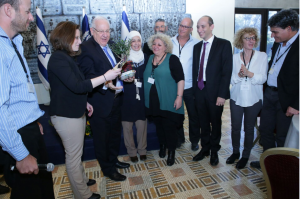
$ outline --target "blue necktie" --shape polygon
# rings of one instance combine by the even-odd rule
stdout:
[[[105,53],[109,59],[112,65],[113,68],[116,64],[110,55],[107,50],[107,47],[103,47],[103,49]]]
[[[110,55],[107,50],[107,49],[106,45],[104,48],[103,46],[103,49],[105,53],[109,59],[111,64],[112,64],[112,66],[113,68],[116,64]],[[123,82],[120,80],[118,79],[120,78],[117,78],[117,82],[122,86],[123,86]],[[124,93],[124,88],[122,89],[123,91]],[[118,86],[117,84],[116,86]]]

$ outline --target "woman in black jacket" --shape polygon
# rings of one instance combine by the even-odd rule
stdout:
[[[62,140],[66,154],[66,168],[69,179],[74,195],[75,199],[93,199],[100,198],[99,194],[92,193],[88,187],[96,183],[96,181],[86,177],[84,169],[82,165],[81,158],[83,151],[83,143],[84,139],[86,122],[85,109],[89,111],[89,116],[93,115],[93,108],[87,101],[87,93],[92,91],[94,87],[104,83],[115,78],[120,74],[120,70],[108,70],[105,74],[95,78],[86,80],[80,70],[74,58],[80,53],[80,46],[81,42],[80,37],[79,25],[69,21],[60,22],[51,34],[50,41],[55,51],[50,58],[48,65],[48,73],[51,90],[50,93],[51,100],[50,105],[50,112],[51,120],[55,128]]]

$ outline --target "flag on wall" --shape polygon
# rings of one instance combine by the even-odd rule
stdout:
[[[87,17],[85,9],[87,8],[83,7],[83,15],[81,27],[83,36],[82,39],[82,41],[84,41],[88,40],[91,36],[89,24],[88,17]]]
[[[36,9],[36,14],[37,34],[37,41],[38,61],[38,75],[46,90],[49,90],[50,88],[49,82],[48,79],[47,66],[51,53],[49,46],[42,16],[41,11],[37,6]]]
[[[126,38],[130,31],[130,29],[128,17],[126,11],[126,7],[124,4],[123,6],[122,19],[121,34],[121,38],[122,40],[126,40]]]

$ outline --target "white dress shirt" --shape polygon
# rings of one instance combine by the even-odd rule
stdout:
[[[244,63],[240,56],[240,53],[233,55],[233,68],[232,72],[231,83],[232,87],[230,91],[230,98],[236,102],[236,105],[243,107],[248,107],[253,105],[259,101],[259,100],[263,100],[263,85],[267,79],[268,61],[267,54],[263,52],[257,51],[256,50],[250,62],[250,67],[248,62],[246,68],[255,75],[251,78],[241,77],[237,76],[241,68],[241,64],[245,64]],[[241,90],[241,84],[247,84],[250,90]]]
[[[190,35],[190,38],[182,48],[180,45],[181,52],[181,54],[180,55],[179,48],[179,43],[177,39],[178,35],[177,33],[172,39],[173,47],[172,54],[176,55],[179,58],[183,68],[185,79],[185,85],[184,89],[188,89],[192,87],[192,71],[193,55],[193,51],[194,45],[200,42],[199,40],[195,38]]]
[[[211,38],[206,41],[203,40],[203,43],[200,54],[199,66],[199,70],[197,71],[200,71],[200,67],[201,59],[204,47],[204,43],[207,43],[206,46],[204,61],[203,70],[203,81],[206,81],[206,69],[207,63],[209,56],[210,51],[214,38],[214,34]],[[199,80],[199,77],[198,78]]]

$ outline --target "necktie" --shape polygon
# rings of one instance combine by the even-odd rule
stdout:
[[[109,59],[111,64],[112,64],[112,66],[113,68],[116,64],[110,55],[107,50],[107,49],[106,45],[104,48],[103,46],[103,49],[105,53]],[[119,86],[123,86],[123,82],[122,81],[117,78],[119,77],[116,78],[117,82],[116,86],[118,87]],[[123,90],[124,92],[124,89],[120,90],[117,90],[116,93],[118,93],[122,91]]]
[[[106,45],[104,48],[103,46],[103,49],[105,53],[109,59],[111,64],[112,64],[112,66],[113,68],[116,64],[110,55],[107,50],[107,49]]]
[[[204,87],[203,76],[203,72],[204,60],[205,56],[206,44],[209,42],[204,42],[203,50],[200,63],[200,66],[198,78],[198,86],[201,91]]]

